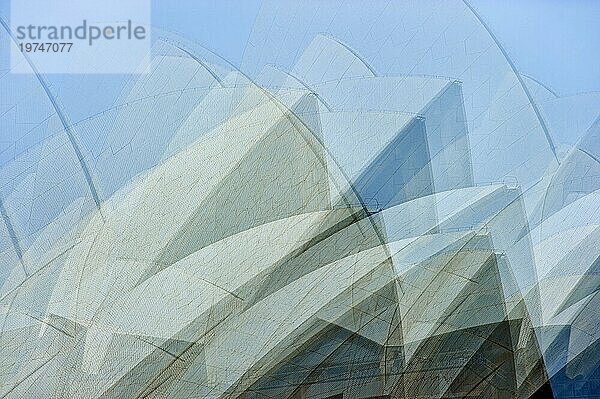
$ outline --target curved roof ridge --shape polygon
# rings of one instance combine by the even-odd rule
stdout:
[[[463,2],[472,13],[476,19],[488,33],[505,58],[516,77],[528,99],[539,121],[548,143],[557,163],[560,165],[560,161],[557,155],[555,146],[542,115],[529,90],[523,80],[514,63],[492,31],[482,18],[467,0],[462,0]]]

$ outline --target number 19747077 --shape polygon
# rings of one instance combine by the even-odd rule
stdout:
[[[73,43],[65,43],[67,42],[59,43],[55,42],[53,43],[33,42],[29,42],[23,43],[19,43],[19,47],[22,52],[70,52]]]

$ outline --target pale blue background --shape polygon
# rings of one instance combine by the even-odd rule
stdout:
[[[471,0],[471,3],[489,25],[512,58],[519,70],[540,80],[562,95],[572,94],[584,91],[600,91],[600,4],[600,0]],[[239,65],[243,55],[244,47],[261,4],[261,0],[152,0],[152,19],[154,25],[177,32],[214,50],[233,63]],[[0,12],[6,19],[9,14],[10,0],[0,0]],[[366,4],[364,0],[353,0],[357,3]]]
[[[520,71],[541,81],[560,95],[567,95],[581,92],[600,91],[600,0],[470,0],[470,4],[475,8],[493,31]],[[152,25],[177,33],[214,51],[237,66],[241,64],[245,46],[263,0],[152,0]],[[47,75],[47,80],[62,101],[73,121],[77,121],[95,111],[109,107],[120,89],[120,85],[102,85],[102,75],[90,75],[85,78],[93,89],[95,81],[104,90],[88,93],[95,96],[92,109],[76,94],[80,88],[75,80],[63,79],[63,75]],[[6,20],[10,14],[10,2],[20,0],[0,0],[0,12]],[[369,1],[359,0],[348,0],[348,6],[364,6]],[[279,0],[295,2],[299,0]],[[3,58],[9,55],[0,54]]]
[[[477,10],[497,36],[521,72],[533,76],[548,85],[561,95],[600,90],[600,10],[600,0],[471,0],[471,4]],[[199,41],[238,66],[242,58],[244,47],[261,4],[261,0],[227,0],[215,1],[181,0],[175,1],[153,0],[153,24],[171,30],[175,30],[192,39]],[[356,0],[362,4],[366,2]]]

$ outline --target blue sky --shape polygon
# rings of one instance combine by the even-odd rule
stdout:
[[[472,4],[492,29],[517,66],[522,72],[538,78],[562,95],[585,91],[600,90],[600,75],[597,71],[600,58],[600,0],[470,0]],[[167,29],[176,31],[211,48],[235,64],[239,64],[243,55],[244,47],[261,4],[261,0],[225,0],[217,1],[179,0],[175,2],[153,0],[153,24]]]
[[[562,95],[572,94],[584,91],[600,91],[600,75],[599,71],[600,58],[600,0],[469,0],[492,29],[521,72],[533,76],[546,84]],[[177,32],[212,49],[235,64],[240,65],[245,45],[261,5],[261,0],[152,0],[152,20],[154,25]],[[0,12],[8,16],[10,0],[0,0]]]
[[[600,91],[600,0],[471,0],[471,4],[475,7],[499,39],[521,72],[533,76],[550,86],[560,94],[565,95],[583,91]]]

